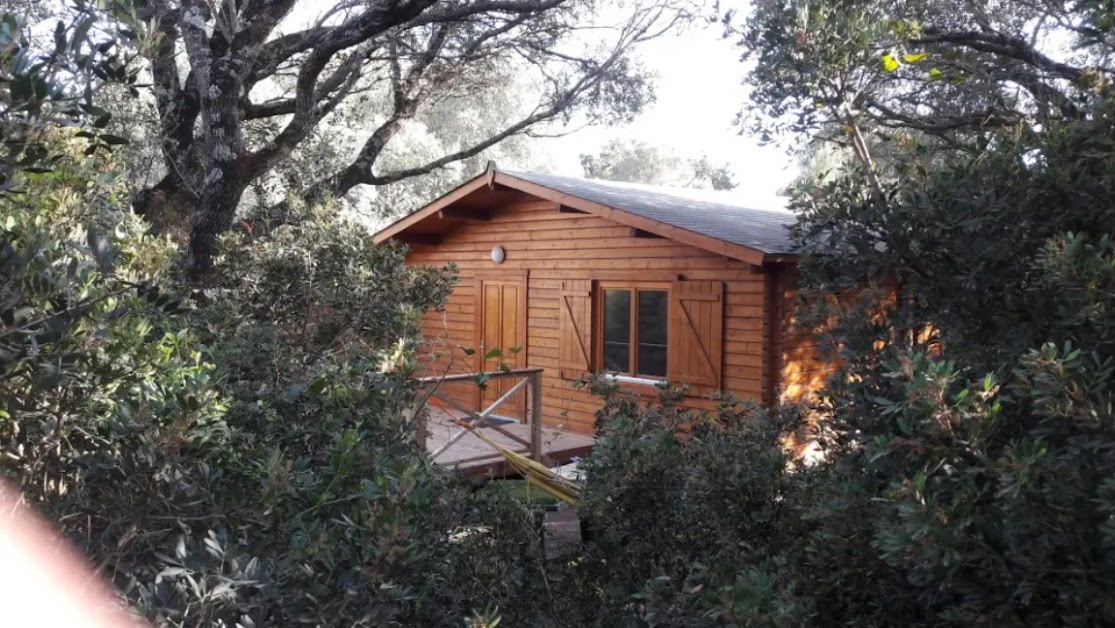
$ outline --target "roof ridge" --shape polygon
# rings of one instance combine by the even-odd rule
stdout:
[[[498,172],[512,176],[527,179],[534,177],[546,177],[587,183],[609,188],[640,191],[684,198],[746,211],[760,211],[793,217],[797,215],[790,209],[764,206],[748,202],[731,191],[634,182],[620,181],[607,179],[583,177],[543,172],[523,171],[499,169]],[[488,166],[494,170],[495,165],[492,161]]]

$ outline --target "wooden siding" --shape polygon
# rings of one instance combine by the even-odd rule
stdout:
[[[778,400],[791,402],[806,399],[821,388],[832,371],[830,365],[822,360],[814,331],[797,326],[798,303],[796,286],[798,275],[795,267],[782,267],[773,276],[775,285],[772,295],[775,301],[774,307],[780,322],[772,352],[777,356],[777,388]]]
[[[586,391],[573,389],[570,381],[561,377],[558,346],[559,308],[563,280],[624,279],[647,281],[673,281],[680,276],[687,280],[724,282],[724,311],[722,388],[744,398],[759,399],[763,393],[765,276],[747,263],[663,238],[638,237],[631,228],[597,216],[559,211],[557,204],[547,201],[524,201],[492,208],[487,221],[468,222],[445,234],[437,244],[414,244],[408,257],[409,262],[433,265],[455,263],[461,277],[443,312],[430,313],[422,320],[429,374],[466,372],[479,366],[476,356],[466,356],[458,347],[476,348],[476,279],[489,272],[527,271],[527,345],[524,351],[527,365],[546,369],[543,377],[545,425],[552,427],[563,426],[582,432],[592,432],[593,415],[600,403]],[[476,404],[477,394],[474,384],[455,384],[445,390],[461,403]],[[506,261],[498,266],[490,260],[490,250],[497,244],[505,247]],[[711,407],[711,401],[693,398],[692,406]]]

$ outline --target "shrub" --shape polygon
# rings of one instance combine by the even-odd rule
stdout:
[[[793,478],[785,472],[787,461],[778,440],[792,414],[775,421],[757,406],[725,398],[714,413],[682,409],[680,390],[662,390],[658,400],[651,403],[620,393],[604,381],[591,383],[606,402],[597,419],[597,446],[584,464],[588,479],[580,510],[589,540],[580,561],[569,569],[583,603],[581,621],[595,625],[616,625],[633,622],[664,626],[736,624],[795,625],[809,615],[808,602],[788,593],[791,587],[777,558],[777,547],[792,537],[802,514],[785,497]]]
[[[124,196],[110,156],[84,153],[84,141],[58,137],[52,171],[25,175],[38,194],[3,196],[0,228],[3,368],[0,384],[0,464],[6,477],[109,576],[138,612],[162,625],[286,625],[292,623],[398,625],[458,625],[474,610],[488,608],[526,609],[539,554],[533,514],[512,501],[473,492],[451,480],[414,448],[414,424],[405,411],[413,401],[413,357],[407,340],[422,309],[437,306],[450,286],[451,273],[408,269],[398,249],[372,246],[366,233],[320,212],[309,212],[301,229],[281,229],[246,243],[231,235],[222,262],[223,282],[191,300],[173,297],[175,251],[166,240],[147,235],[122,202]]]

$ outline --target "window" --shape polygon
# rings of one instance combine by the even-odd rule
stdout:
[[[666,287],[651,284],[641,285],[615,285],[601,284],[601,334],[598,357],[604,371],[643,377],[665,378],[667,371],[667,364],[669,292]]]
[[[641,379],[668,379],[673,382],[716,389],[721,387],[725,324],[724,284],[720,282],[688,280],[635,282],[614,280],[566,279],[561,281],[558,297],[557,361],[560,377],[567,380],[577,380],[592,372],[609,372]]]

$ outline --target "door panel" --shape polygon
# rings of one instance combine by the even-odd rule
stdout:
[[[501,363],[513,369],[525,366],[526,332],[526,285],[523,279],[481,278],[481,334],[479,351],[484,371],[495,371]],[[498,407],[492,414],[524,420],[526,415],[526,393],[524,388]],[[495,401],[520,380],[514,378],[503,378],[490,381],[480,397],[482,410]],[[501,357],[483,361],[483,355],[496,348],[502,351]],[[510,352],[513,346],[522,349],[517,353]]]

